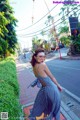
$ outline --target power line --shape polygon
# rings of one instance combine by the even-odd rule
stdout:
[[[20,31],[22,31],[27,29],[33,26],[39,22],[49,14],[49,12],[53,11],[53,8],[54,10],[57,6],[58,5],[60,4],[58,4],[54,6],[51,10],[40,19],[38,21],[31,25],[23,29],[18,30],[15,32]],[[61,0],[61,1],[62,1],[63,0]]]
[[[49,12],[50,15],[50,11],[47,4],[45,0],[44,1],[44,2]]]
[[[46,28],[46,27],[44,28],[38,31],[31,33],[20,36],[18,37],[25,37],[27,36],[25,35],[30,35],[41,31]],[[62,21],[56,25],[55,26],[55,27],[64,22],[65,21]],[[39,32],[38,34],[30,36],[28,36],[26,37],[30,37],[35,36],[40,34]],[[56,22],[62,19],[61,18],[59,19],[55,22],[53,23],[58,23]],[[49,29],[44,32],[46,32],[50,30],[52,28],[49,28]],[[54,25],[52,24],[48,26],[47,27],[51,27],[49,26]],[[73,12],[73,11],[75,8],[70,12],[69,13]],[[75,12],[78,12],[80,9],[79,9]],[[67,20],[69,18],[64,19]],[[65,17],[67,15],[66,13]],[[63,18],[63,17],[62,16],[62,18]]]
[[[41,31],[48,27],[49,27],[54,24],[50,24],[50,25],[43,28],[35,32],[30,33],[26,34],[21,34],[23,35],[27,35],[36,33]],[[55,23],[61,19],[62,18],[59,19],[55,22],[53,23]],[[58,13],[57,15],[59,15]],[[19,34],[18,33],[18,35],[19,35]]]
[[[35,32],[30,33],[21,35],[22,36],[34,34],[38,32],[40,32],[53,25],[53,24],[48,25],[50,26],[46,26],[46,27],[39,30]],[[61,20],[63,17],[59,18],[56,22],[55,20],[54,24]],[[74,9],[70,12],[69,13],[73,12]],[[66,13],[65,17],[67,15]]]

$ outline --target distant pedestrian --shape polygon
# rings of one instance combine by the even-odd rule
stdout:
[[[29,116],[29,119],[32,120],[52,120],[54,116],[55,120],[60,120],[60,104],[61,106],[60,92],[58,92],[62,90],[62,88],[55,78],[50,71],[47,66],[44,62],[45,60],[45,53],[43,49],[39,49],[37,50],[36,50],[32,57],[31,63],[33,68],[33,71],[35,75],[42,85],[42,86],[39,91],[34,102],[34,104]]]

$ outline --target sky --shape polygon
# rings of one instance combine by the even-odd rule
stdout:
[[[56,0],[38,0],[34,0],[34,3],[33,0],[10,0],[10,3],[13,8],[14,12],[14,16],[16,17],[18,21],[16,29],[17,37],[18,35],[18,40],[21,45],[22,49],[23,48],[31,47],[32,46],[31,42],[32,44],[31,40],[32,42],[32,36],[35,35],[30,33],[32,33],[40,30],[46,27],[45,25],[45,21],[46,21],[49,14],[47,14],[54,6],[55,8],[50,12],[51,16],[54,16],[54,21],[57,21],[60,17],[56,14],[58,14],[62,5],[62,4],[53,3],[53,1],[57,1]],[[34,16],[34,20],[32,25],[32,23],[32,16]],[[58,24],[58,22],[54,23],[57,24]],[[25,35],[25,34],[29,34],[30,35]],[[45,1],[46,1],[46,3],[45,5]],[[41,19],[42,17],[44,18],[42,19]],[[39,37],[41,37],[40,34]],[[61,0],[57,0],[58,1],[59,1]],[[48,6],[48,8],[46,7]],[[42,16],[46,16],[44,17]],[[40,22],[37,22],[38,21]],[[29,27],[30,26],[32,27]],[[46,5],[47,4],[47,6]]]

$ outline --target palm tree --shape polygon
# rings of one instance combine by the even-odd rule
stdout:
[[[59,15],[63,18],[61,18],[64,25],[65,23],[68,24],[68,20],[65,21],[65,19],[71,17],[69,16],[75,17],[79,17],[80,13],[80,10],[79,12],[80,9],[79,9],[80,5],[74,3],[76,3],[76,0],[64,0],[65,5],[64,3],[63,6],[60,10],[60,11]],[[70,3],[71,1],[72,3],[73,4]],[[67,3],[66,4],[66,2],[67,2]],[[76,11],[77,11],[77,12],[76,13]]]

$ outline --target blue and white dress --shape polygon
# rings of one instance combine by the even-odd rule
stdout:
[[[56,120],[60,120],[60,103],[61,105],[60,93],[57,87],[54,83],[48,76],[46,77],[44,77],[38,76],[38,80],[43,80],[41,81],[45,82],[46,86],[42,86],[39,91],[36,97],[33,107],[29,116],[29,119],[32,120],[36,120],[36,115],[37,117],[39,116],[43,113],[47,115],[49,115],[44,119],[47,120],[52,120],[54,116]]]

